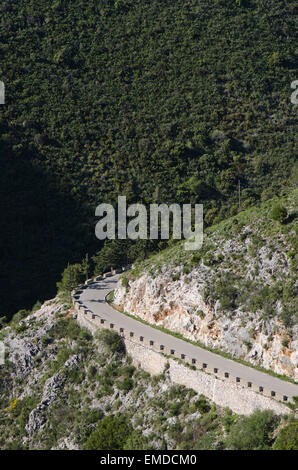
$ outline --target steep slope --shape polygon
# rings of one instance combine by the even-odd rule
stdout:
[[[206,231],[202,249],[196,252],[186,252],[182,244],[175,244],[170,248],[140,264],[136,264],[131,273],[125,274],[115,292],[114,303],[120,306],[126,311],[152,323],[181,334],[188,339],[200,342],[206,346],[229,353],[235,357],[298,380],[298,362],[297,287],[297,222],[295,209],[297,202],[297,190],[282,200],[276,199],[244,212]],[[284,224],[272,219],[272,210],[276,203],[284,205],[288,211],[288,217]]]
[[[123,348],[123,344],[118,336],[109,331],[104,331],[92,338],[85,329],[80,329],[73,319],[68,306],[58,298],[47,302],[38,310],[19,322],[15,319],[12,324],[0,331],[0,338],[6,345],[6,361],[0,368],[0,449],[82,449],[86,447],[90,449],[212,449],[235,448],[271,448],[281,427],[286,426],[288,417],[276,417],[271,411],[257,412],[249,417],[236,416],[228,410],[216,406],[192,390],[171,384],[166,369],[162,375],[152,377],[140,369],[133,367]],[[251,429],[262,429],[259,438]],[[239,442],[239,426],[242,431],[243,439]],[[284,446],[284,438],[278,444]],[[294,416],[289,408],[289,415]]]
[[[11,303],[6,304],[1,290],[2,314],[11,314],[18,309],[31,306],[45,285],[32,284],[32,297],[26,282],[28,265],[41,278],[50,263],[52,271],[49,277],[49,296],[53,294],[63,263],[79,261],[86,252],[93,253],[100,244],[94,245],[94,208],[100,202],[114,202],[119,194],[126,195],[130,201],[157,202],[176,202],[203,201],[207,209],[216,210],[208,214],[208,221],[237,212],[237,182],[241,179],[243,204],[249,206],[261,197],[269,197],[288,183],[294,165],[296,109],[290,102],[291,82],[296,79],[295,1],[170,0],[74,0],[70,2],[41,0],[8,0],[0,5],[0,79],[6,84],[6,104],[0,108],[0,152],[5,160],[3,181],[13,179],[14,184],[1,186],[2,212],[10,214],[12,208],[18,211],[18,216],[11,215],[1,229],[1,238],[4,248],[4,272],[12,281],[4,286]],[[38,265],[36,250],[45,245],[44,239],[50,239],[51,248]],[[23,167],[32,169],[32,181],[22,180]],[[46,186],[42,192],[34,177],[40,175]],[[36,214],[32,230],[25,223],[31,214]],[[13,163],[19,172],[16,178],[6,168]],[[64,199],[73,204],[69,209],[61,214]],[[68,234],[68,214],[74,235]],[[45,232],[39,228],[41,224],[51,227]],[[26,256],[22,255],[19,245],[26,247]],[[85,249],[82,241],[82,230],[86,239]],[[61,256],[64,247],[71,252]],[[40,208],[36,210],[35,201],[40,201]],[[56,182],[48,188],[47,180]],[[71,223],[75,213],[78,223]],[[32,244],[32,231],[37,237]]]

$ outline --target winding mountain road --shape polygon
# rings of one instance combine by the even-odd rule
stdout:
[[[142,336],[176,351],[185,354],[198,361],[208,364],[208,367],[217,368],[230,374],[235,377],[239,377],[243,381],[251,382],[268,390],[274,391],[278,394],[291,398],[298,395],[298,385],[293,384],[239,363],[204,349],[147,325],[126,315],[111,307],[105,300],[108,293],[115,289],[119,276],[115,275],[93,283],[87,286],[80,295],[79,299],[90,311],[111,323],[114,323],[126,330],[134,332],[137,336]]]

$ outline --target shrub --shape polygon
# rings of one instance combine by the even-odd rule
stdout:
[[[30,412],[31,412],[33,408],[37,405],[38,401],[38,398],[34,396],[27,396],[22,399],[23,400],[18,400],[16,403],[15,410],[16,420],[19,425],[20,425],[22,433],[23,432],[25,432],[25,426],[28,420]]]
[[[84,371],[81,370],[76,368],[68,368],[65,372],[67,379],[70,383],[75,384],[80,384],[84,381],[85,375]]]
[[[133,365],[128,365],[123,368],[123,374],[127,377],[132,377],[136,369]]]
[[[169,399],[173,400],[174,399],[181,399],[186,397],[187,393],[187,388],[182,385],[172,385],[168,393]]]
[[[69,293],[81,283],[84,281],[84,275],[81,264],[75,264],[73,265],[68,265],[63,272],[61,281],[57,283],[57,287],[60,292],[64,292]]]
[[[122,415],[116,416],[108,416],[104,418],[98,423],[97,428],[94,432],[92,432],[85,445],[85,450],[123,450],[125,444],[132,431],[131,426],[126,417]]]
[[[116,382],[118,383],[117,384],[118,389],[122,390],[124,393],[128,393],[133,387],[133,380],[131,378],[127,377],[125,377],[123,381]]]
[[[124,354],[125,352],[125,346],[123,342],[121,337],[115,332],[110,330],[102,330],[99,335],[100,338],[108,348],[111,353],[115,353]]]
[[[129,286],[129,279],[126,277],[122,277],[121,282],[123,287],[128,288]]]
[[[298,450],[298,421],[294,421],[296,422],[291,423],[280,431],[276,440],[273,447],[274,450]]]
[[[20,310],[16,313],[13,316],[11,320],[11,325],[15,325],[19,323],[22,319],[26,318],[30,313],[30,311],[28,310],[23,309],[21,310]]]
[[[283,325],[287,328],[291,327],[293,324],[295,320],[295,315],[293,311],[292,313],[292,309],[287,306],[283,306],[283,309],[281,313],[281,317]]]
[[[213,449],[213,445],[216,439],[216,437],[214,433],[204,433],[197,443],[196,442],[195,449],[198,450],[208,450]]]
[[[5,316],[1,317],[0,318],[0,330],[6,326],[7,321],[7,317]]]
[[[50,369],[52,373],[54,373],[58,371],[70,357],[72,352],[71,350],[66,348],[61,348],[63,349],[60,349],[57,355],[56,360],[50,362]]]
[[[153,448],[151,446],[147,444],[146,439],[142,434],[141,432],[137,430],[132,433],[128,438],[124,446],[124,450],[149,450]]]
[[[169,409],[169,415],[170,417],[177,416],[179,415],[182,405],[182,403],[178,401],[177,401],[172,404],[171,405]]]
[[[225,275],[220,278],[216,283],[214,287],[214,294],[215,298],[219,299],[221,306],[222,310],[224,311],[236,308],[237,306],[237,300],[238,292],[237,288],[233,285],[234,280],[231,276]]]
[[[201,310],[198,310],[197,313],[198,316],[202,319],[206,318],[205,317],[205,313]]]
[[[210,406],[207,400],[204,396],[201,395],[198,400],[196,400],[194,404],[195,404],[196,408],[202,413],[206,413],[210,411]]]
[[[123,266],[127,263],[127,258],[128,240],[119,240],[106,240],[104,246],[96,254],[93,258],[94,266],[94,275],[100,275],[108,271],[110,271],[111,267],[116,268]]]
[[[272,219],[281,223],[284,223],[288,216],[287,211],[285,207],[281,205],[275,205],[273,208],[271,213],[271,217]]]
[[[92,335],[89,330],[88,330],[85,328],[81,328],[81,329],[78,336],[84,340],[90,341],[92,339]]]
[[[182,274],[188,275],[191,271],[191,267],[187,265],[185,267],[184,265],[182,272],[184,273]]]
[[[201,256],[198,254],[194,254],[191,259],[191,263],[194,264],[198,264],[201,259]]]
[[[88,371],[88,379],[91,380],[94,378],[95,378],[97,372],[97,368],[93,365],[90,365]]]
[[[48,333],[48,337],[50,342],[52,337],[53,338],[59,339],[68,337],[68,338],[72,339],[76,339],[80,335],[81,329],[77,323],[72,319],[68,318],[62,318],[58,320],[58,321]]]
[[[233,425],[232,425],[230,434],[227,439],[227,447],[236,450],[263,450],[270,449],[271,445],[273,432],[278,422],[279,418],[274,415],[272,411],[268,410],[262,411],[258,410],[248,417],[242,417]]]
[[[237,416],[232,414],[231,410],[227,410],[226,414],[225,415],[222,420],[223,426],[224,424],[225,430],[228,434],[229,433],[232,425],[234,424],[237,419]]]
[[[208,210],[205,215],[204,220],[207,225],[211,225],[214,223],[216,223],[216,221],[218,213],[218,209],[216,208],[212,208]]]
[[[87,418],[86,420],[88,424],[92,424],[97,422],[103,418],[104,416],[102,410],[94,409],[92,409],[87,416]]]

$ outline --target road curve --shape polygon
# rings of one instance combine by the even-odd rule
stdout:
[[[119,276],[115,275],[93,283],[85,288],[78,299],[92,312],[110,322],[118,325],[126,330],[132,331],[137,335],[142,336],[176,351],[187,355],[201,362],[208,364],[208,367],[217,368],[243,380],[276,392],[277,394],[284,395],[291,399],[294,396],[298,396],[298,385],[293,384],[257,370],[251,367],[246,366],[206,350],[149,326],[123,314],[109,305],[105,299],[108,293],[115,289]]]

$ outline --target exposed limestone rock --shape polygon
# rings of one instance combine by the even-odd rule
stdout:
[[[115,291],[114,303],[129,313],[137,316],[153,324],[159,325],[178,333],[189,339],[201,342],[209,347],[229,352],[234,356],[275,371],[275,372],[292,377],[298,380],[297,328],[293,329],[291,339],[278,317],[263,320],[261,315],[246,312],[239,308],[231,315],[222,312],[218,302],[212,307],[204,301],[204,287],[206,283],[207,272],[205,266],[202,265],[187,275],[182,274],[182,268],[177,267],[165,270],[153,278],[150,274],[145,272],[137,279],[130,281],[128,291],[122,285],[120,280]],[[266,265],[275,270],[276,261],[274,257],[263,266],[262,275],[266,276]],[[289,338],[289,342],[286,347],[283,342],[284,338]],[[174,280],[176,275],[179,280]]]
[[[44,389],[43,394],[42,400],[36,408],[31,411],[28,422],[26,426],[26,429],[29,434],[35,432],[44,426],[47,420],[46,413],[51,404],[57,399],[60,394],[62,388],[65,380],[59,373],[56,373],[46,381]]]

